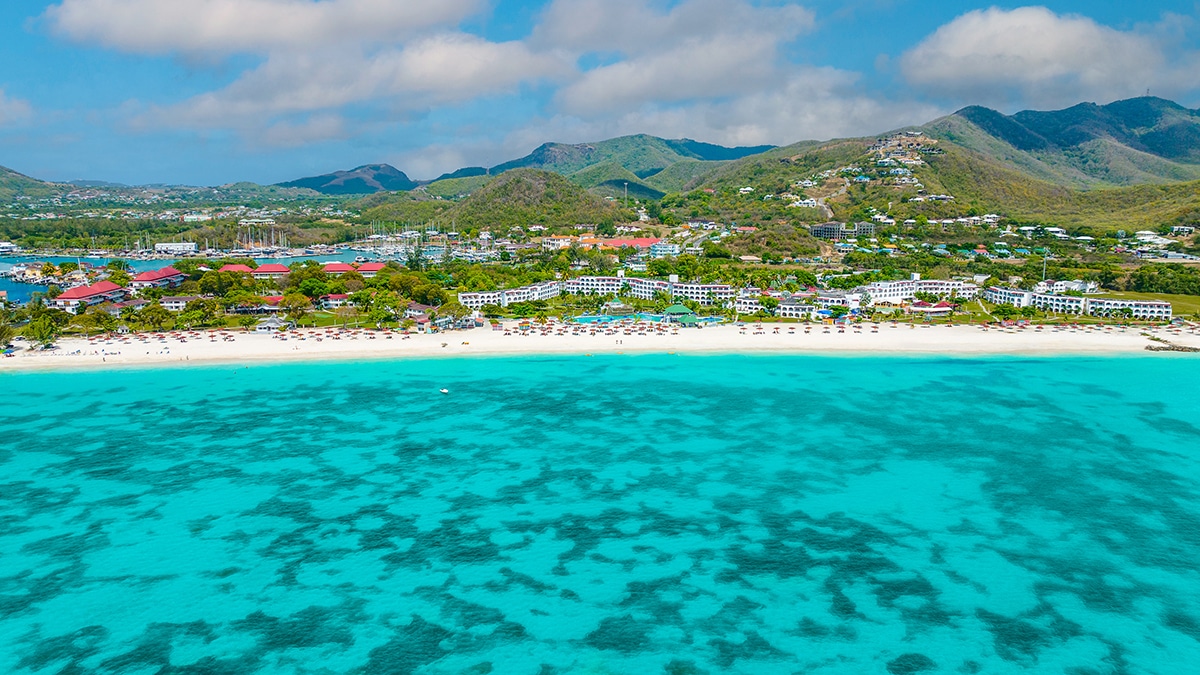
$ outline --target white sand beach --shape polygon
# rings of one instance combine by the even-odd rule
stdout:
[[[649,325],[600,327],[554,325],[522,331],[513,322],[503,331],[489,327],[437,334],[402,335],[398,332],[357,329],[306,329],[276,334],[207,330],[148,333],[107,338],[64,338],[50,351],[21,350],[0,360],[0,370],[104,368],[128,366],[383,359],[499,355],[564,354],[585,355],[655,353],[734,353],[974,355],[1084,355],[1151,354],[1145,348],[1165,344],[1148,339],[1147,333],[1177,346],[1200,347],[1200,335],[1195,328],[1041,327],[1005,328],[970,326],[919,326],[883,324],[845,327],[763,324],[709,326],[704,328],[657,328]]]

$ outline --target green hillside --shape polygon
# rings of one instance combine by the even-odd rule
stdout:
[[[0,201],[7,202],[19,196],[35,198],[43,198],[62,194],[70,187],[34,179],[4,167],[0,166]]]
[[[610,160],[581,170],[567,176],[571,181],[602,196],[624,197],[626,188],[631,199],[660,199],[665,193],[652,187],[644,182],[636,175],[617,162]]]
[[[918,174],[931,189],[935,187],[957,197],[953,209],[962,213],[969,208],[1000,213],[1019,220],[1044,222],[1065,227],[1088,227],[1099,231],[1125,229],[1129,231],[1188,221],[1200,213],[1200,181],[1141,185],[1116,188],[1080,189],[1036,179],[976,152],[948,145],[944,146],[945,154],[928,158],[929,165],[925,171]]]
[[[487,184],[493,177],[484,174],[460,177],[440,178],[422,187],[428,194],[446,199],[455,199],[467,196]]]
[[[355,202],[365,219],[423,224],[432,223],[465,231],[490,228],[495,229],[541,224],[548,227],[565,227],[579,224],[636,219],[636,215],[620,208],[616,204],[591,193],[558,174],[530,169],[516,169],[488,179],[483,185],[476,185],[470,195],[460,200],[436,199],[420,190],[407,193],[381,194]],[[442,183],[453,185],[453,181],[482,180],[484,176],[435,182],[425,189],[433,188]]]
[[[1023,222],[1035,222],[1096,231],[1135,230],[1200,220],[1200,181],[1148,183],[1117,187],[1082,180],[1083,174],[1075,172],[1075,180],[1061,179],[1072,168],[1038,160],[952,117],[940,121],[942,129],[973,135],[962,146],[946,132],[939,146],[943,154],[930,154],[915,173],[928,194],[950,194],[956,198],[951,202],[909,202],[917,193],[915,188],[902,188],[879,181],[842,188],[843,178],[827,182],[813,194],[832,195],[828,203],[838,221],[866,218],[868,207],[891,213],[897,219],[958,217],[970,213],[998,213]],[[854,165],[870,172],[874,162],[868,150],[875,139],[848,139],[821,143],[805,142],[728,163],[706,174],[692,190],[663,197],[663,207],[678,218],[711,218],[742,223],[813,222],[825,216],[815,209],[789,209],[780,201],[764,201],[767,195],[786,191],[803,195],[796,182],[827,170]],[[740,187],[754,187],[754,193],[743,195],[737,192]],[[1115,168],[1123,154],[1118,153],[1110,159]],[[963,147],[969,144],[986,151]]]
[[[650,177],[645,180],[646,184],[654,189],[665,193],[686,191],[697,186],[708,176],[715,173],[728,164],[728,161],[715,161],[689,160],[685,159],[675,163]]]
[[[558,227],[607,221],[632,219],[632,214],[625,213],[615,205],[591,193],[556,173],[531,169],[515,169],[498,176],[439,216],[440,221],[453,221],[458,229],[465,230],[488,227],[501,228],[539,224],[549,227]]]
[[[683,139],[669,140],[647,135],[632,135],[593,143],[575,144],[545,143],[525,157],[493,167],[489,173],[498,174],[511,169],[524,167],[543,169],[566,175],[572,174],[601,163],[614,162],[640,178],[648,178],[682,160],[721,161],[741,158],[770,150],[771,146],[730,148]]]
[[[1143,97],[1100,106],[1088,103],[1057,111],[1026,111],[1010,116],[982,107],[972,106],[922,127],[926,133],[985,155],[1007,166],[1051,182],[1080,187],[1115,186],[1200,180],[1200,113],[1159,98]]]

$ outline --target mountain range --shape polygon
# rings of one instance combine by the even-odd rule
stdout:
[[[534,168],[565,175],[581,186],[601,192],[622,193],[628,188],[632,196],[657,198],[669,191],[680,189],[686,180],[698,173],[715,168],[722,163],[761,153],[775,146],[728,147],[686,139],[670,140],[647,135],[633,135],[592,143],[573,144],[545,143],[524,157],[490,167],[466,167],[423,183],[412,181],[402,172],[387,164],[369,165],[349,171],[341,171],[278,184],[282,187],[309,188],[325,194],[367,194],[383,191],[408,190],[423,185],[470,178],[464,185],[478,187],[490,176],[495,176],[516,168]]]
[[[1025,111],[1010,115],[973,105],[914,129],[938,139],[943,152],[918,173],[928,190],[954,194],[961,204],[1031,219],[1050,218],[1075,223],[1096,216],[1113,223],[1127,209],[1134,220],[1173,219],[1200,207],[1200,112],[1160,98],[1143,97],[1101,105],[1084,103],[1059,111]],[[764,190],[785,190],[802,174],[865,161],[872,138],[806,141],[787,146],[725,147],[686,139],[670,140],[647,135],[635,135],[582,144],[545,143],[523,157],[491,167],[466,167],[429,181],[416,181],[391,165],[377,164],[281,183],[271,189],[294,189],[298,194],[357,195],[398,193],[460,201],[480,192],[499,177],[520,168],[555,173],[596,196],[651,199],[701,188],[761,185]],[[45,196],[70,189],[2,169],[0,173],[0,200],[16,195]],[[1115,205],[1112,210],[1101,213],[1099,204]]]

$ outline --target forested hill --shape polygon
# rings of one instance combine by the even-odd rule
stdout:
[[[305,178],[278,184],[279,187],[306,188],[328,195],[367,194],[384,191],[399,191],[410,190],[420,185],[415,181],[411,180],[405,173],[387,164],[373,164],[358,167],[349,171],[337,171],[333,173]]]
[[[29,177],[0,165],[0,201],[7,202],[17,197],[42,198],[62,193],[68,186],[43,181]]]
[[[1084,103],[1059,111],[1025,111],[1009,116],[987,108],[972,106],[922,127],[928,134],[973,151],[1030,176],[1062,185],[1082,187],[1174,182],[1200,179],[1200,112],[1163,99],[1143,97],[1102,105]]]
[[[596,224],[636,219],[636,214],[594,194],[556,173],[534,169],[522,168],[508,171],[491,179],[468,196],[458,201],[445,201],[419,197],[421,193],[374,196],[360,203],[366,218],[404,222],[433,222],[446,229],[466,230],[477,229],[493,229],[502,231],[515,226],[526,227],[539,224],[548,227],[561,227],[587,223]]]

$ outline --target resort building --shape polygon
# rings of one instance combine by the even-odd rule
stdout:
[[[638,278],[630,278],[628,281],[628,294],[632,297],[643,300],[653,300],[656,294],[661,292],[670,295],[672,286],[671,282],[659,280]]]
[[[150,288],[165,288],[178,286],[188,277],[171,266],[156,270],[143,272],[133,277],[130,283],[130,288],[135,292]]]
[[[241,264],[226,264],[217,271],[224,273],[237,273],[252,274],[253,270],[248,266]]]
[[[799,319],[809,318],[816,309],[813,305],[808,304],[798,297],[793,297],[782,300],[775,313],[780,317]]]
[[[670,292],[674,298],[682,297],[693,300],[704,306],[725,305],[737,298],[737,292],[732,286],[725,284],[679,283],[672,283]]]
[[[133,311],[137,311],[151,303],[147,300],[143,299],[133,299],[111,304],[108,308],[108,313],[115,317],[119,317],[122,311],[129,309]]]
[[[357,270],[366,280],[374,277],[386,267],[386,263],[376,262],[370,262],[366,263],[363,263],[358,266]]]
[[[458,298],[460,303],[466,307],[477,310],[485,306],[492,305],[504,307],[517,303],[542,301],[557,297],[562,294],[562,283],[555,281],[549,281],[529,286],[502,290],[459,293]]]
[[[330,294],[321,297],[319,305],[326,310],[331,310],[339,308],[347,304],[349,299],[348,294]]]
[[[604,240],[599,243],[602,248],[612,248],[616,249],[625,248],[632,248],[642,252],[648,251],[652,247],[661,242],[658,238],[645,237],[641,238],[635,238]]]
[[[325,264],[324,268],[324,272],[329,275],[334,276],[338,276],[345,273],[355,271],[355,268],[351,265],[347,263],[335,262]]]
[[[101,281],[89,286],[79,286],[66,290],[56,298],[49,301],[49,307],[60,309],[72,314],[77,314],[91,306],[111,302],[119,302],[128,298],[129,294],[128,290],[110,281]]]
[[[619,295],[626,286],[626,279],[622,277],[589,277],[570,278],[563,283],[563,291],[568,294],[581,295]]]
[[[272,263],[262,265],[250,272],[255,280],[281,280],[291,271],[288,267],[284,265],[276,263]]]
[[[657,259],[678,256],[681,250],[679,244],[664,242],[660,241],[650,246],[649,250],[651,258]]]
[[[868,222],[862,222],[851,224],[836,222],[829,222],[821,224],[810,226],[810,232],[814,237],[834,241],[841,241],[848,238],[871,237],[875,235],[876,227],[874,223]]]
[[[1158,301],[1129,300],[1049,294],[1010,288],[990,287],[984,293],[984,298],[995,304],[1006,304],[1021,308],[1032,306],[1052,313],[1099,316],[1120,316],[1124,314],[1137,319],[1170,321],[1173,315],[1173,310],[1170,303]]]
[[[1080,280],[1068,281],[1060,281],[1048,280],[1040,282],[1033,287],[1033,290],[1038,293],[1049,293],[1060,294],[1070,292],[1075,292],[1087,294],[1094,294],[1100,292],[1099,283]]]
[[[814,303],[821,308],[826,309],[837,306],[845,307],[852,310],[860,308],[862,299],[861,294],[856,292],[848,292],[840,290],[823,290],[818,292],[814,299]]]
[[[899,304],[914,300],[917,293],[927,293],[942,297],[955,297],[963,299],[972,299],[978,296],[979,287],[971,283],[958,280],[915,279],[906,280],[873,282],[855,289],[865,299],[869,297],[869,304]]]
[[[168,296],[160,299],[160,305],[165,309],[171,312],[183,312],[187,304],[200,298],[196,296]]]

